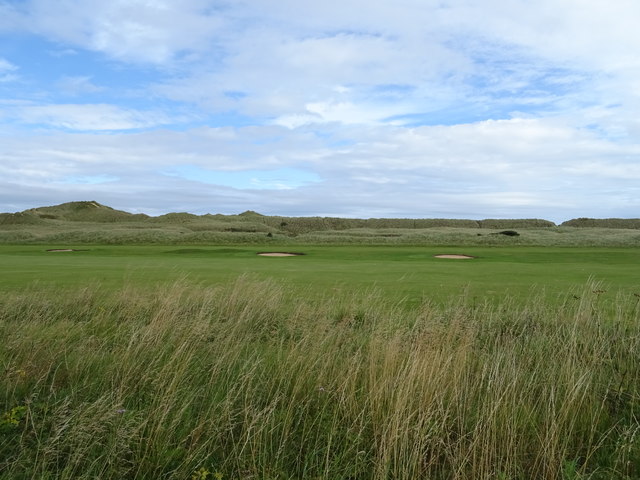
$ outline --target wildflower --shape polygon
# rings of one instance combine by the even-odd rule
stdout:
[[[201,467],[200,469],[195,472],[194,473],[191,478],[193,480],[206,480],[208,476],[209,476],[211,472],[206,469],[205,467]]]
[[[123,408],[119,409],[118,410],[117,408],[116,413],[120,414],[124,414],[127,410]]]
[[[17,369],[9,368],[5,369],[5,373],[10,377],[14,376],[22,378],[26,378],[27,374],[26,370],[22,369]]]
[[[18,426],[23,417],[25,416],[27,408],[26,406],[18,406],[13,408],[9,411],[4,413],[0,419],[0,426],[11,426],[13,427]]]

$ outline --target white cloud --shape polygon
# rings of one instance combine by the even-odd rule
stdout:
[[[15,107],[10,111],[4,112],[0,117],[18,118],[21,123],[74,130],[96,131],[127,130],[154,127],[173,122],[164,114],[159,112],[130,110],[107,104],[71,104],[35,105],[22,105]]]
[[[370,111],[374,109],[390,110],[392,98],[378,87],[404,83],[410,89],[416,89],[403,106],[412,105],[408,113],[441,106],[439,97],[452,95],[451,90],[435,85],[436,81],[456,69],[468,70],[470,66],[464,56],[444,46],[438,39],[429,36],[419,39],[413,44],[404,36],[384,36],[362,32],[326,32],[296,36],[266,25],[242,31],[222,45],[227,54],[222,62],[215,62],[211,65],[204,64],[190,74],[178,76],[156,87],[157,92],[176,100],[198,103],[206,109],[218,110],[233,109],[250,116],[279,117],[287,119],[303,116],[307,118],[314,105],[341,105],[352,104],[351,112],[364,118],[371,118]],[[229,91],[240,91],[246,95],[232,100],[224,94]],[[407,113],[401,106],[394,106],[393,112]],[[364,109],[361,115],[354,111],[359,108]]]
[[[19,79],[18,75],[11,73],[17,71],[18,67],[7,60],[3,58],[0,58],[0,83],[17,81]]]
[[[68,178],[119,179],[105,183],[94,182],[95,192],[120,202],[125,198],[140,209],[174,211],[178,202],[196,201],[187,209],[204,213],[214,205],[227,214],[251,209],[274,214],[316,214],[382,216],[459,216],[477,218],[500,216],[537,216],[559,221],[576,216],[602,214],[610,217],[626,194],[623,184],[633,189],[640,175],[635,162],[640,153],[636,146],[622,146],[599,138],[592,132],[553,122],[523,119],[481,122],[463,125],[410,128],[385,126],[344,128],[328,125],[320,139],[312,129],[272,127],[201,129],[183,132],[145,132],[134,135],[117,133],[107,136],[83,134],[32,135],[29,140],[4,138],[0,150],[0,176],[32,190],[55,189],[73,198],[83,198],[84,186],[69,183]],[[180,167],[206,169],[208,178],[167,176],[162,172]],[[243,188],[227,187],[230,172],[246,172],[232,177],[245,179]],[[296,178],[302,174],[317,181],[296,184]],[[350,140],[338,148],[331,146],[333,141]],[[295,177],[288,178],[287,169],[295,169]],[[216,184],[216,171],[220,172],[220,184]]]
[[[0,73],[8,72],[17,70],[19,68],[10,62],[5,59],[1,58],[0,59]]]
[[[20,31],[25,26],[25,17],[15,4],[4,1],[0,2],[0,33],[7,32]]]
[[[105,88],[94,84],[90,76],[64,76],[57,82],[57,89],[69,95],[76,96],[84,94],[91,94],[103,91]]]
[[[20,77],[17,75],[9,74],[1,75],[0,73],[0,83],[6,83],[18,81]]]
[[[604,2],[600,0],[568,0],[556,1],[548,0],[503,2],[495,0],[479,4],[467,0],[456,2],[449,12],[448,21],[462,24],[466,28],[484,36],[489,35],[504,42],[529,48],[539,56],[564,62],[578,63],[595,70],[611,71],[631,65],[637,67],[640,63],[637,52],[640,47],[640,37],[635,26],[640,18],[640,4],[631,0],[622,0],[614,2]]]
[[[273,121],[274,124],[294,128],[310,124],[318,123],[337,122],[345,124],[373,124],[380,123],[386,118],[401,114],[412,113],[411,109],[402,104],[372,105],[358,105],[351,102],[314,102],[305,105],[305,113],[301,114],[287,115],[280,116]]]
[[[96,187],[106,196],[134,199],[137,191],[149,194],[135,206],[176,211],[176,203],[211,204],[218,202],[230,211],[253,209],[278,213],[391,215],[546,216],[553,218],[628,210],[637,203],[640,124],[640,63],[639,4],[626,0],[605,3],[599,0],[472,1],[468,0],[337,1],[305,2],[293,0],[238,2],[135,0],[100,1],[96,0],[28,0],[19,8],[0,1],[0,33],[23,29],[52,41],[55,52],[79,52],[60,59],[60,65],[89,56],[96,66],[81,64],[25,94],[8,82],[17,72],[15,64],[0,58],[0,95],[15,101],[3,101],[0,118],[17,131],[46,127],[47,137],[36,130],[20,141],[6,136],[0,146],[0,177],[42,192],[84,192],[82,185],[60,188],[42,179],[119,179]],[[266,195],[257,188],[212,187],[192,178],[167,178],[161,170],[187,165],[219,172],[304,169],[323,180]],[[126,133],[130,129],[152,129],[209,118],[212,124],[224,127]],[[288,185],[258,178],[254,185]],[[54,134],[55,128],[93,133]],[[57,94],[77,95],[72,104]],[[8,14],[14,23],[10,28],[1,15]]]
[[[96,0],[63,0],[56,2],[45,0],[33,0],[30,4],[31,31],[80,48],[86,48],[104,53],[115,59],[163,64],[172,60],[180,53],[186,51],[205,51],[220,26],[219,16],[210,8],[210,2],[199,0],[186,0],[179,3],[160,1],[134,0],[118,0],[107,2]]]
[[[634,24],[640,17],[639,7],[627,0],[610,5],[594,0],[586,4],[575,0],[522,2],[489,2],[408,0],[401,2],[328,1],[324,2],[269,1],[239,2],[216,6],[207,0],[190,0],[179,3],[139,0],[110,2],[69,0],[53,3],[46,0],[31,0],[27,8],[32,31],[77,48],[96,50],[121,61],[157,63],[174,77],[160,80],[150,91],[180,101],[196,103],[207,113],[233,112],[293,127],[311,122],[332,121],[375,123],[387,118],[467,108],[492,118],[508,118],[512,112],[533,108],[555,110],[573,108],[577,119],[584,104],[629,102],[629,96],[640,90],[637,53],[640,39],[633,28],[620,28],[620,22]],[[377,87],[399,84],[411,87],[394,99]],[[599,84],[619,80],[617,87],[598,93]],[[313,107],[317,106],[328,113],[318,116]],[[243,92],[241,97],[228,96],[228,92]],[[392,123],[401,124],[406,121],[395,118]]]
[[[524,13],[495,1],[481,4],[460,1],[449,4],[440,2],[367,3],[366,9],[362,2],[307,4],[296,2],[254,2],[250,11],[236,6],[234,19],[244,19],[236,24],[227,19],[226,34],[216,40],[224,56],[159,84],[154,91],[176,100],[196,103],[208,112],[233,111],[294,128],[311,123],[339,121],[346,123],[377,123],[391,117],[390,124],[412,123],[411,115],[433,116],[435,124],[446,111],[468,112],[479,118],[507,118],[541,113],[545,115],[570,111],[575,124],[581,121],[584,109],[595,105],[623,103],[627,111],[636,112],[634,106],[627,106],[640,89],[634,55],[639,37],[630,31],[610,38],[606,28],[596,28],[594,36],[589,26],[599,18],[570,0],[562,7],[542,0],[531,5],[518,2]],[[625,51],[624,60],[613,61],[605,51],[597,62],[590,58],[594,43],[608,44],[610,49]],[[603,14],[605,25],[611,25],[617,16],[626,14],[640,20],[635,9],[615,8]],[[397,85],[408,87],[393,97],[384,87]],[[241,98],[228,98],[227,91],[243,91]]]

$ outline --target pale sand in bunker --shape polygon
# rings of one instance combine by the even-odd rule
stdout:
[[[281,257],[296,256],[300,256],[305,254],[301,253],[283,252],[261,252],[256,255],[262,256],[273,257]]]
[[[68,252],[80,252],[89,251],[85,249],[69,249],[65,248],[63,249],[48,249],[45,251],[51,253]]]
[[[434,255],[435,258],[450,259],[471,259],[475,258],[475,257],[467,255],[457,254],[437,254],[439,255]]]

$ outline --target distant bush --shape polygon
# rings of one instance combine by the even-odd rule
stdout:
[[[350,219],[330,217],[292,217],[270,216],[249,217],[251,220],[291,235],[295,235],[307,233],[315,231],[338,230],[361,227],[363,220],[357,219]]]
[[[186,245],[191,244],[258,244],[265,243],[269,240],[264,232],[194,232],[196,233],[187,234],[178,238],[174,238],[172,244],[182,244]]]
[[[439,227],[472,228],[477,228],[478,224],[476,220],[458,219],[427,218],[421,219],[393,219],[382,218],[378,219],[369,219],[365,220],[365,226],[371,228],[411,228],[415,229]]]
[[[302,234],[317,231],[354,229],[359,228],[382,229],[421,229],[442,227],[459,228],[485,228],[489,229],[506,228],[544,228],[557,226],[552,222],[538,219],[525,219],[497,220],[489,219],[480,221],[465,219],[423,218],[419,219],[401,218],[382,218],[354,219],[327,217],[263,217],[261,221],[271,226],[291,233]]]
[[[640,218],[632,218],[628,219],[618,218],[608,218],[604,219],[586,218],[583,217],[563,222],[560,226],[566,226],[582,228],[591,227],[608,228],[631,229],[640,229]]]
[[[556,223],[543,219],[487,219],[478,221],[480,228],[493,229],[518,228],[538,228],[555,227]]]
[[[331,230],[336,231],[362,228],[381,229],[418,229],[438,227],[478,228],[478,224],[475,220],[457,219],[420,219],[398,218],[374,218],[364,219],[329,217],[271,217],[265,216],[260,219],[262,223],[289,233],[298,234]]]

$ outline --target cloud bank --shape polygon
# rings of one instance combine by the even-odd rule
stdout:
[[[206,0],[166,1],[0,1],[0,204],[2,212],[88,198],[119,208],[158,214],[173,211],[236,213],[249,209],[269,214],[368,217],[537,217],[560,221],[579,216],[639,216],[640,120],[636,119],[640,95],[640,36],[633,27],[640,19],[640,5],[630,2],[572,1],[488,2],[407,0],[400,2],[329,1],[313,4],[290,1],[215,2]]]

